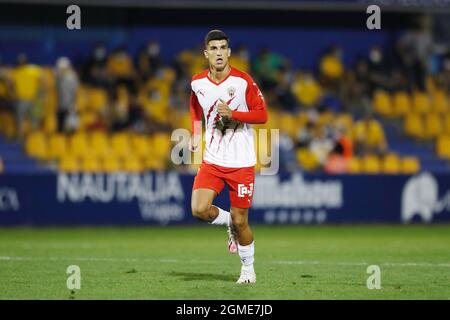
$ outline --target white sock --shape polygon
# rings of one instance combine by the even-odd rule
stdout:
[[[254,258],[254,240],[251,244],[244,246],[242,246],[238,244],[238,250],[242,265],[242,270],[248,271],[250,272],[254,272],[254,266],[253,268]]]
[[[216,206],[213,206],[217,208],[218,208],[219,212],[217,217],[211,222],[211,224],[216,225],[224,225],[229,226],[231,223],[231,216],[230,212],[228,212]]]

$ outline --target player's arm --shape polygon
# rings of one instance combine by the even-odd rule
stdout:
[[[189,149],[193,152],[198,151],[198,147],[201,140],[202,128],[202,115],[203,111],[198,101],[197,97],[193,91],[191,91],[190,102],[191,127],[192,131],[191,140],[190,139]]]
[[[231,115],[232,119],[245,123],[254,124],[259,124],[266,123],[268,119],[268,116],[264,99],[262,94],[258,87],[251,77],[248,76],[247,83],[248,83],[246,91],[246,101],[249,111],[245,112],[239,111],[231,111]]]

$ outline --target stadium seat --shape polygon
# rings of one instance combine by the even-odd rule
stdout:
[[[101,111],[108,103],[108,98],[107,94],[105,90],[100,88],[90,88],[88,92],[88,99],[89,97],[88,104],[89,108],[94,111]]]
[[[90,153],[92,151],[89,147],[88,140],[87,136],[85,132],[75,132],[69,139],[69,148],[70,146],[69,153],[77,157],[82,157],[86,154]]]
[[[369,174],[377,174],[381,172],[381,167],[380,162],[377,156],[371,155],[367,155],[362,158],[362,168],[364,173]]]
[[[418,91],[413,92],[413,112],[418,112],[416,113],[424,114],[431,111],[431,105],[430,100],[427,93]]]
[[[420,115],[416,113],[409,113],[406,117],[405,119],[404,126],[405,133],[411,136],[418,138],[420,138],[424,136],[424,127],[421,115]]]
[[[353,126],[353,118],[351,114],[349,113],[342,113],[337,117],[336,122],[336,124],[339,126],[344,126],[347,130],[351,131]]]
[[[298,163],[300,167],[307,171],[311,171],[317,169],[319,165],[317,158],[310,151],[306,149],[301,148],[296,151],[296,155]]]
[[[170,135],[166,133],[156,133],[150,138],[151,148],[151,152],[152,156],[156,157],[159,159],[165,158],[170,155],[171,145],[172,144]]]
[[[50,136],[49,141],[49,158],[51,159],[58,160],[64,157],[64,156],[67,152],[68,151],[67,140],[66,136],[62,134],[54,134]]]
[[[353,157],[349,159],[348,166],[348,173],[353,174],[358,174],[362,172],[362,164],[360,159],[355,157]]]
[[[119,158],[123,158],[131,154],[132,152],[129,135],[126,133],[117,133],[112,135],[111,141],[111,145],[114,155]]]
[[[126,157],[123,160],[123,167],[122,167],[124,171],[132,173],[138,173],[144,171],[144,166],[141,160],[136,156],[131,155]]]
[[[98,172],[102,171],[102,167],[100,163],[100,161],[98,157],[92,154],[88,155],[85,155],[81,160],[81,165],[80,170],[84,172]]]
[[[150,142],[148,138],[148,136],[140,134],[136,134],[131,136],[131,144],[135,154],[140,157],[144,159],[150,156],[151,156],[151,149]]]
[[[391,153],[386,155],[382,161],[382,169],[383,173],[390,174],[398,174],[401,170],[400,160],[398,156],[395,154]]]
[[[450,135],[450,112],[446,114],[443,119],[443,132],[449,135]]]
[[[41,160],[48,160],[49,156],[48,143],[46,135],[41,131],[31,132],[27,137],[25,147],[27,154],[33,157],[35,157]]]
[[[79,172],[80,170],[79,162],[78,161],[76,157],[69,155],[65,155],[60,161],[59,165],[59,169],[62,171],[67,172]]]
[[[107,134],[103,132],[98,131],[93,133],[90,136],[90,143],[91,149],[93,154],[97,156],[104,157],[108,156],[111,152],[111,148],[109,138]]]
[[[419,160],[415,157],[403,157],[401,165],[401,172],[405,174],[414,174],[420,171],[420,164]]]
[[[374,110],[378,113],[384,116],[389,116],[393,115],[392,108],[392,104],[390,94],[385,91],[381,90],[377,90],[374,94],[373,101]]]
[[[78,88],[76,95],[76,102],[75,102],[78,112],[82,112],[89,109],[90,98],[89,94],[89,90],[86,86],[80,85]]]
[[[411,111],[412,107],[411,108],[412,103],[410,97],[407,92],[399,91],[401,92],[396,92],[393,97],[393,112],[395,116],[402,116],[406,115]]]
[[[449,100],[444,90],[436,90],[432,95],[432,99],[433,111],[436,112],[440,113],[445,114],[449,112]]]
[[[52,134],[56,132],[58,128],[57,127],[57,119],[55,114],[49,114],[47,117],[46,115],[43,121],[43,131],[47,134]]]
[[[424,128],[424,138],[429,139],[435,138],[436,137],[443,132],[443,128],[442,124],[441,117],[439,114],[435,113],[428,113],[425,115]]]
[[[107,173],[116,172],[121,170],[121,164],[119,160],[115,157],[111,155],[108,156],[103,158],[101,162],[101,169],[102,171]]]
[[[295,137],[297,129],[295,116],[289,113],[282,113],[280,116],[280,121],[282,125],[280,129],[287,133],[291,138]]]
[[[442,135],[438,137],[436,144],[436,151],[438,156],[446,159],[450,159],[450,135]]]

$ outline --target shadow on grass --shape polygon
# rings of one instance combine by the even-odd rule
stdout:
[[[187,281],[218,281],[216,280],[228,282],[232,281],[236,281],[236,275],[220,274],[207,273],[185,272],[171,272],[170,271],[169,276],[178,277],[182,279],[180,280]]]

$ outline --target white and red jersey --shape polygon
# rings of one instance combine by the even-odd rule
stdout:
[[[267,117],[265,102],[260,90],[252,78],[248,74],[232,67],[229,75],[219,83],[214,82],[208,75],[209,69],[192,77],[191,88],[190,108],[192,123],[192,129],[194,133],[194,121],[201,121],[202,113],[205,121],[205,149],[204,160],[223,167],[236,168],[255,166],[256,162],[254,139],[250,123],[266,123]],[[218,122],[221,118],[217,110],[217,105],[221,100],[225,101],[232,111],[232,121],[226,124],[224,131]]]

